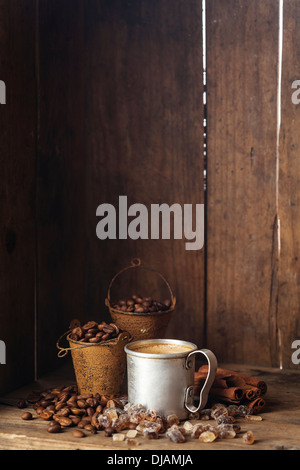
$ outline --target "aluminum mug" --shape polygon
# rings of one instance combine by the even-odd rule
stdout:
[[[213,352],[207,349],[198,349],[194,343],[172,339],[152,339],[136,341],[128,344],[124,348],[127,355],[128,401],[133,404],[141,404],[146,408],[154,411],[163,416],[167,416],[171,414],[176,414],[180,420],[186,419],[189,412],[196,412],[204,408],[208,399],[208,394],[216,375],[217,365],[217,359]],[[195,357],[198,353],[204,355],[208,362],[208,375],[199,396],[199,403],[195,407],[194,400],[194,385]],[[164,345],[170,345],[174,350],[170,353],[165,353],[145,352],[146,348],[155,352],[155,346]]]

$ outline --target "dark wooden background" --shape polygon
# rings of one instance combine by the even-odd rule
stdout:
[[[278,135],[278,87],[280,2],[252,0],[207,0],[206,32],[207,43],[207,159],[204,160],[202,6],[198,0],[88,0],[0,0],[0,43],[1,77],[7,85],[7,104],[1,107],[0,123],[1,169],[0,204],[1,211],[0,280],[0,337],[7,345],[7,365],[0,365],[0,388],[2,393],[59,366],[55,342],[68,327],[71,319],[110,319],[104,303],[110,280],[137,255],[145,265],[157,270],[167,278],[177,299],[176,312],[167,332],[167,336],[190,340],[214,350],[221,361],[291,368],[292,341],[300,337],[299,310],[299,145],[300,107],[291,102],[291,83],[300,77],[300,4],[295,0],[285,0],[283,13],[282,98],[281,127]],[[206,204],[206,246],[201,251],[185,251],[185,240],[99,240],[96,236],[96,207],[105,202],[118,206],[118,195],[128,195],[128,204],[141,203],[149,207],[153,203]],[[159,276],[133,279],[123,277],[122,284],[143,287],[147,293],[166,296]],[[204,191],[204,168],[207,177]]]

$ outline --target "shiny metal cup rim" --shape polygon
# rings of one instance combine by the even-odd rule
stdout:
[[[168,359],[183,358],[189,355],[193,351],[198,349],[197,345],[193,343],[186,341],[174,339],[147,339],[143,340],[140,340],[132,342],[128,344],[124,347],[125,352],[130,355],[137,357],[152,359]],[[136,345],[151,344],[158,344],[156,343],[165,344],[173,344],[185,346],[192,348],[188,351],[165,354],[148,353],[137,351],[132,350]]]

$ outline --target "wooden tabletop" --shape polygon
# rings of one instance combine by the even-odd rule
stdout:
[[[170,442],[164,435],[158,440],[147,440],[141,434],[138,438],[139,446],[131,449],[144,450],[178,451],[197,450],[300,450],[300,371],[294,371],[227,364],[223,367],[236,371],[243,372],[266,381],[268,388],[266,396],[267,406],[261,415],[263,420],[259,422],[249,422],[241,418],[237,418],[242,430],[234,439],[218,439],[212,443],[202,443],[197,439],[192,439],[188,436],[185,443],[177,444]],[[40,419],[33,410],[33,420],[25,421],[21,419],[21,414],[26,410],[21,410],[14,406],[1,403],[0,408],[0,450],[73,450],[77,449],[88,450],[104,449],[113,451],[130,449],[124,442],[113,442],[112,438],[104,437],[104,431],[99,431],[94,435],[87,432],[85,437],[81,439],[72,437],[72,429],[65,428],[60,434],[48,434],[47,429],[47,423]],[[65,384],[75,383],[73,377],[60,370],[56,373],[42,379],[37,382],[12,393],[1,400],[13,403],[20,398],[26,398],[27,394],[35,389],[43,389]],[[254,433],[255,441],[254,445],[247,445],[243,443],[242,436],[248,429]]]

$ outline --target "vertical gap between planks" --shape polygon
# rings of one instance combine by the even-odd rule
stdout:
[[[203,162],[203,171],[204,193],[204,206],[205,210],[204,212],[205,216],[204,223],[204,241],[205,239],[204,248],[204,298],[203,327],[203,339],[206,345],[207,341],[207,250],[206,246],[207,242],[207,91],[206,58],[207,53],[206,46],[206,0],[202,0],[202,47],[203,69],[202,82],[203,80],[203,150],[202,154]]]
[[[282,370],[282,350],[281,333],[278,323],[279,280],[278,279],[279,274],[280,254],[280,230],[279,207],[279,169],[281,117],[281,99],[282,77],[282,65],[283,43],[283,0],[278,0],[278,28],[277,77],[277,106],[276,129],[276,145],[275,168],[275,215],[273,229],[273,236],[272,257],[271,261],[272,265],[272,270],[270,296],[269,320],[272,324],[271,342],[271,346],[274,350],[271,360]]]
[[[38,380],[38,359],[37,355],[38,343],[37,345],[38,337],[38,185],[39,163],[39,135],[40,113],[39,105],[40,101],[39,92],[39,83],[40,85],[39,73],[39,0],[36,0],[35,6],[36,10],[35,25],[35,81],[36,91],[35,104],[36,108],[35,119],[36,119],[35,126],[35,222],[35,258],[34,262],[35,266],[34,277],[34,380]]]
[[[280,237],[280,225],[278,201],[279,201],[279,165],[280,141],[281,119],[281,101],[282,79],[282,67],[283,45],[283,0],[279,0],[279,17],[278,40],[278,57],[277,100],[277,131],[276,154],[276,208],[277,230],[277,277],[278,275],[279,266],[280,260],[280,248],[281,244]],[[278,347],[278,354],[279,366],[281,370],[283,368],[282,361],[282,351],[281,332],[279,328],[277,335]],[[278,328],[278,279],[277,280],[277,286],[276,317],[276,328]]]

